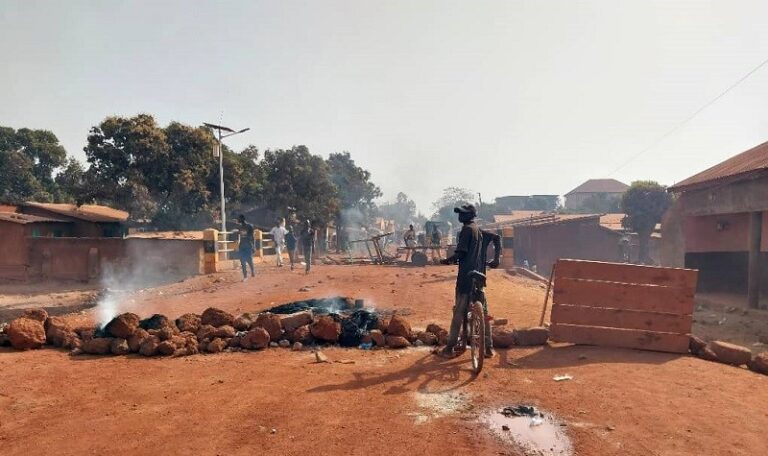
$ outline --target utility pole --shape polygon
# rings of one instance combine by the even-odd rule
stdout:
[[[218,131],[218,145],[219,163],[220,185],[220,199],[221,221],[221,229],[222,233],[227,233],[226,224],[226,211],[225,204],[224,181],[223,158],[223,145],[222,140],[225,138],[248,131],[251,128],[246,128],[239,131],[236,131],[227,127],[208,123],[204,123],[205,126]],[[229,133],[223,136],[222,131],[228,132]]]

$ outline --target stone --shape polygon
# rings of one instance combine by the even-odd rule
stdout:
[[[280,317],[278,315],[267,312],[258,315],[252,327],[260,327],[265,329],[269,334],[271,340],[277,340],[281,337],[283,330]]]
[[[203,313],[201,317],[201,325],[210,325],[216,327],[227,325],[232,326],[234,322],[234,316],[231,314],[220,309],[211,307],[206,309]]]
[[[70,332],[64,336],[64,338],[62,342],[61,347],[65,349],[81,349],[83,343],[79,336],[74,332]]]
[[[139,316],[133,313],[123,313],[114,318],[105,326],[104,330],[106,334],[112,337],[126,339],[134,333],[139,326],[140,320]]]
[[[210,353],[219,353],[223,351],[227,347],[228,343],[224,339],[220,338],[215,338],[209,342],[205,350]]]
[[[508,319],[494,319],[493,321],[493,325],[496,326],[503,326],[508,324]]]
[[[10,339],[8,335],[3,332],[0,332],[0,347],[5,346],[10,346]]]
[[[432,323],[427,326],[426,331],[432,333],[436,335],[441,332],[446,330],[445,329],[438,325],[434,323]]]
[[[689,350],[692,354],[696,355],[700,352],[706,347],[707,343],[700,338],[694,335],[690,335],[689,344]]]
[[[269,343],[269,347],[272,348],[278,348],[278,346],[279,346],[277,342],[272,341],[272,342]]]
[[[164,327],[158,330],[157,330],[156,334],[159,338],[161,341],[165,341],[170,340],[173,336],[174,338],[175,332],[170,328],[172,327]]]
[[[110,352],[114,355],[125,355],[130,353],[130,348],[126,339],[122,338],[114,338],[111,343],[110,348]]]
[[[396,349],[409,347],[412,344],[405,337],[392,335],[386,335],[386,344],[388,347]]]
[[[228,347],[233,348],[239,348],[241,347],[242,335],[234,335],[236,336],[228,340]]]
[[[46,336],[43,322],[36,319],[21,317],[10,322],[5,332],[8,336],[11,346],[18,350],[23,350],[40,348],[46,341]]]
[[[282,327],[287,333],[295,331],[299,327],[311,324],[313,321],[313,315],[312,311],[309,310],[282,316],[280,318]]]
[[[757,373],[768,375],[768,352],[763,352],[754,356],[747,365],[750,370]]]
[[[214,329],[210,336],[212,338],[228,338],[226,339],[232,338],[236,335],[236,331],[234,327],[229,325],[225,325]]]
[[[246,349],[262,349],[268,347],[270,340],[270,336],[266,329],[258,327],[249,331],[242,337],[241,342],[241,346]]]
[[[149,333],[145,330],[138,328],[127,340],[129,348],[132,353],[136,353],[139,352],[141,345],[146,338],[149,337]]]
[[[375,346],[377,346],[381,347],[385,346],[385,338],[381,330],[375,329],[370,331],[370,336]]]
[[[381,334],[386,334],[390,321],[390,319],[385,317],[380,317],[378,320],[376,325],[374,329],[378,329],[383,333]]]
[[[157,354],[164,356],[169,356],[174,354],[177,348],[171,340],[166,340],[159,343],[157,347]]]
[[[160,343],[159,337],[150,335],[142,341],[139,351],[140,354],[144,356],[153,356],[157,354],[157,350]]]
[[[208,339],[212,339],[211,335],[213,334],[216,329],[214,326],[208,325],[201,325],[197,332],[196,336],[198,340]]]
[[[389,324],[387,328],[387,334],[393,336],[398,336],[403,337],[409,340],[412,338],[412,331],[410,323],[403,317],[398,315],[394,315],[390,320]]]
[[[703,348],[695,355],[702,359],[709,361],[715,361],[715,362],[719,361],[717,355],[708,345]]]
[[[314,338],[322,341],[334,343],[338,341],[338,338],[341,332],[341,324],[328,315],[324,315],[315,319],[315,320],[310,326],[311,333]]]
[[[433,334],[437,337],[439,345],[446,345],[448,337],[448,331],[440,326],[436,324],[432,323],[427,326],[426,331]]]
[[[61,317],[49,317],[46,321],[45,325],[46,337],[46,341],[47,343],[56,347],[61,347],[66,337],[74,333],[69,323]]]
[[[150,317],[146,319],[140,321],[139,326],[143,329],[148,330],[159,330],[166,327],[170,327],[175,333],[178,329],[174,322],[170,321],[167,317],[161,314],[155,314]]]
[[[747,364],[752,358],[751,352],[748,348],[733,344],[721,341],[713,341],[708,344],[708,346],[716,355],[719,361],[728,364],[736,365],[737,366]]]
[[[93,328],[89,328],[85,327],[87,328],[79,328],[75,330],[83,341],[89,340],[95,337],[95,331]]]
[[[288,340],[295,343],[299,342],[303,344],[308,344],[313,341],[313,337],[309,325],[305,325],[295,329],[295,330],[285,334]]]
[[[291,345],[290,341],[286,339],[281,339],[278,343],[279,347],[284,348],[289,348]]]
[[[291,351],[301,351],[303,348],[303,344],[300,342],[294,342],[291,349],[293,350]]]
[[[168,339],[169,343],[170,341],[176,349],[180,349],[186,347],[188,344],[188,338],[184,337],[180,335],[175,335]],[[195,341],[196,343],[196,339],[195,337]]]
[[[242,314],[234,319],[233,323],[233,327],[238,331],[248,331],[253,323],[253,321],[248,314]]]
[[[434,333],[428,332],[419,332],[417,335],[417,340],[421,342],[424,345],[429,346],[433,346],[438,344],[438,337]]]
[[[492,336],[493,346],[496,348],[509,348],[515,344],[515,338],[513,330],[506,329],[502,327],[492,327]]]
[[[41,308],[37,308],[35,309],[28,309],[23,312],[22,317],[27,318],[38,321],[41,323],[45,323],[48,318],[48,312]]]
[[[82,347],[83,352],[87,354],[98,355],[105,355],[111,353],[111,345],[114,338],[108,337],[102,338],[94,338],[83,342]]]
[[[421,347],[425,345],[423,341],[418,339],[417,338],[413,344],[416,347]]]
[[[197,333],[201,325],[201,318],[199,315],[192,313],[188,313],[183,315],[176,319],[176,325],[179,331],[183,332],[188,331],[188,332]]]
[[[549,329],[542,327],[530,327],[532,328],[515,329],[513,330],[514,344],[520,346],[533,346],[544,345],[547,343],[549,336]]]
[[[326,355],[320,351],[316,351],[315,354],[316,362],[319,363],[328,363],[330,362]]]

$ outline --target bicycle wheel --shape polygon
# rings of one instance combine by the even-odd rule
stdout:
[[[482,303],[477,300],[470,305],[469,318],[469,332],[468,341],[470,348],[472,364],[472,368],[475,375],[479,374],[483,366],[485,351],[485,318]]]

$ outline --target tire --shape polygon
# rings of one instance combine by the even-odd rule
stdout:
[[[482,369],[485,356],[485,317],[481,301],[476,301],[471,304],[469,312],[469,333],[468,340],[470,348],[470,353],[473,371],[474,375],[478,375]]]
[[[415,266],[426,266],[428,262],[428,258],[426,254],[422,252],[414,252],[411,256],[411,263]]]

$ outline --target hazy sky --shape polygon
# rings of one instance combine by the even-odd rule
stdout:
[[[369,169],[389,200],[403,190],[426,212],[445,186],[463,186],[482,193],[485,200],[508,194],[563,194],[588,178],[653,179],[668,185],[768,139],[768,65],[675,134],[616,173],[612,171],[768,57],[768,1],[752,1],[477,1],[177,1],[0,1],[0,125],[51,129],[70,153],[80,158],[89,128],[109,115],[153,114],[163,126],[173,120],[195,125],[211,120],[251,131],[229,142],[236,150],[252,142],[261,149],[306,144],[315,154],[349,150],[360,165]]]

